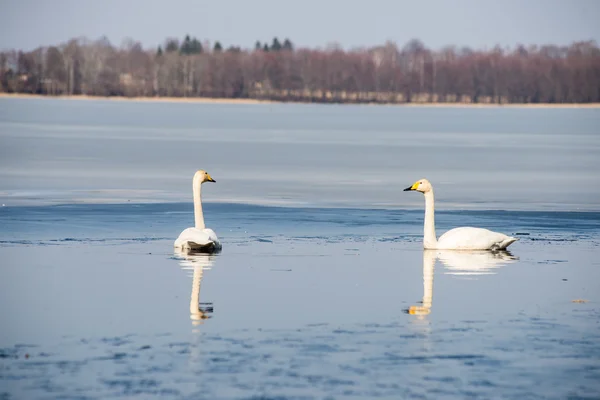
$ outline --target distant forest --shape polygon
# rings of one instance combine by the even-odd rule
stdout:
[[[290,40],[273,39],[266,43],[257,42],[252,50],[233,46],[225,49],[218,41],[213,44],[187,36],[182,40],[168,38],[162,46],[149,50],[143,48],[140,43],[130,40],[117,47],[105,39],[96,40],[74,39],[63,45],[39,48],[31,52],[13,51],[0,52],[0,92],[51,95],[87,95],[98,96],[242,98],[288,101],[347,103],[577,103],[600,102],[600,50],[594,41],[578,42],[568,46],[551,45],[477,50],[450,46],[439,50],[430,50],[419,40],[412,40],[402,47],[390,42],[376,47],[345,50],[333,44],[323,49],[296,48]]]

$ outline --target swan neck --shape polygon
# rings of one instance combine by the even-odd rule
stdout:
[[[195,224],[195,228],[200,229],[205,229],[205,224],[203,214],[201,199],[201,183],[198,179],[194,179],[193,184],[193,194],[194,206]]]
[[[437,245],[437,241],[435,232],[434,197],[433,190],[425,193],[425,207],[424,230],[424,240],[423,244],[425,249],[435,249]]]

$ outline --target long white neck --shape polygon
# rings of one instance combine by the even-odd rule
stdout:
[[[435,249],[437,246],[437,242],[435,230],[434,201],[434,197],[433,190],[424,193],[425,199],[425,208],[424,229],[424,233],[423,244],[425,249]]]
[[[201,181],[195,177],[193,181],[193,194],[194,206],[195,224],[195,228],[200,229],[205,229],[205,224],[203,214],[201,199]]]

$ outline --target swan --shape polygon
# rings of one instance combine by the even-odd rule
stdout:
[[[201,184],[205,182],[216,182],[205,170],[199,170],[194,174],[193,181],[193,195],[194,205],[195,227],[184,229],[174,243],[174,247],[178,249],[213,252],[221,250],[221,245],[215,232],[211,229],[206,228],[203,215],[201,200]]]
[[[424,223],[424,236],[423,241],[424,249],[457,250],[503,250],[519,239],[500,233],[491,231],[487,229],[471,227],[461,227],[452,229],[445,233],[438,239],[436,239],[434,216],[434,197],[432,185],[427,179],[421,179],[403,191],[418,191],[424,194],[426,205]]]

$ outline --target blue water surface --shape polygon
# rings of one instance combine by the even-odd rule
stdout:
[[[233,204],[205,204],[206,223],[217,230],[225,248],[213,257],[180,255],[171,251],[174,237],[194,220],[190,203],[166,204],[89,204],[0,208],[0,292],[2,329],[0,336],[0,388],[5,398],[279,398],[513,398],[595,398],[600,392],[600,309],[600,262],[597,258],[600,241],[600,212],[438,211],[438,233],[458,225],[483,226],[520,237],[505,258],[474,254],[456,258],[436,253],[431,270],[421,246],[423,210],[271,207]]]

